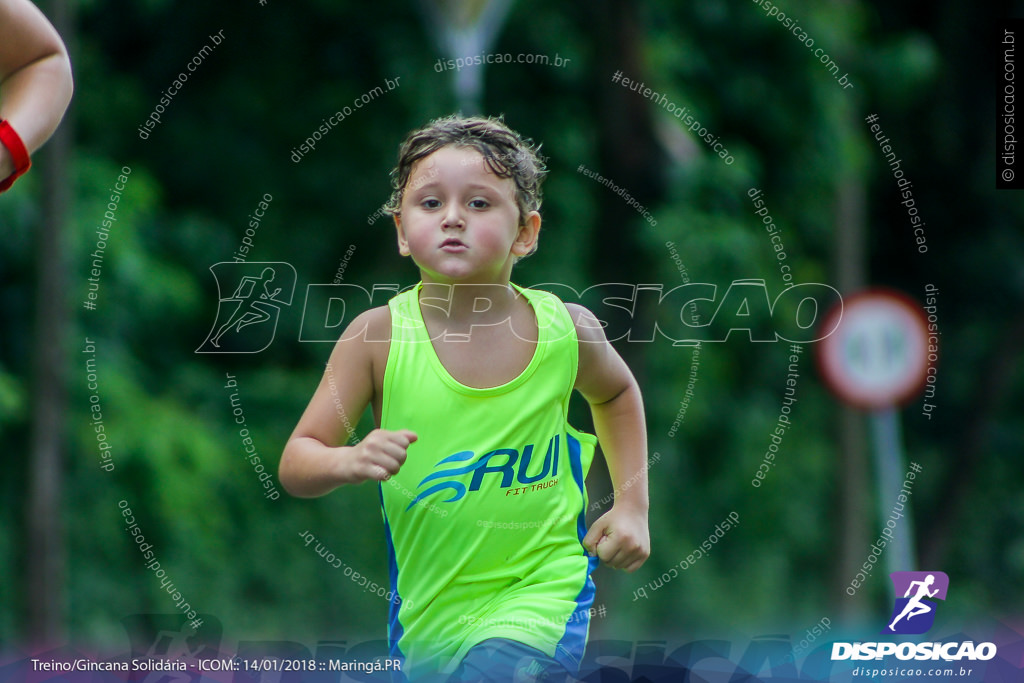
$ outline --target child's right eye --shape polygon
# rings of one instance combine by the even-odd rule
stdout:
[[[436,199],[430,198],[421,201],[421,206],[428,209],[434,209],[440,207],[440,201]]]

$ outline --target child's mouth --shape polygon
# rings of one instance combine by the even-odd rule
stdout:
[[[448,253],[458,253],[464,251],[469,247],[459,240],[452,238],[448,238],[440,245],[440,249]]]

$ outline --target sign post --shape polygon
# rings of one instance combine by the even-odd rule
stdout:
[[[896,408],[920,393],[924,387],[928,365],[927,320],[921,307],[901,293],[883,289],[871,289],[857,294],[836,306],[825,318],[825,329],[833,329],[836,315],[841,318],[833,334],[820,341],[818,358],[820,370],[828,387],[844,402],[868,411],[873,445],[879,518],[883,525],[890,516],[905,470],[900,419]],[[915,570],[916,566],[912,516],[908,507],[903,513],[903,526],[885,548],[887,572]]]

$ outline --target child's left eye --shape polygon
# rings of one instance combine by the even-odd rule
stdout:
[[[489,206],[489,204],[486,200],[480,199],[475,199],[470,202],[470,206],[473,208],[481,209]]]

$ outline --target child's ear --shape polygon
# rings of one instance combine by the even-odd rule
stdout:
[[[541,223],[541,218],[539,212],[535,211],[531,211],[526,215],[519,228],[518,234],[512,248],[512,253],[519,257],[524,257],[532,253],[536,249]]]
[[[401,215],[397,213],[392,215],[396,229],[399,252],[401,256],[410,256],[409,245],[404,233],[404,229],[401,222]]]

